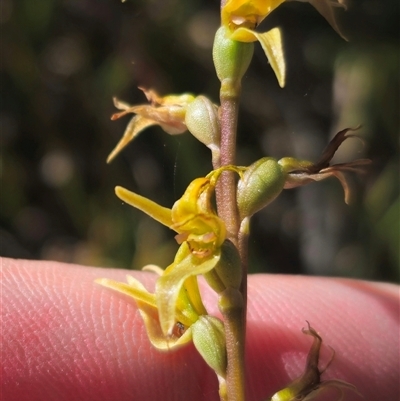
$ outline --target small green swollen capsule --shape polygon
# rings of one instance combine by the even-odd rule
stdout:
[[[207,315],[203,315],[191,326],[193,342],[197,350],[208,365],[221,377],[225,378],[227,365],[226,344],[224,326],[221,320],[215,317]]]
[[[281,166],[275,158],[265,157],[250,165],[244,173],[242,179],[239,180],[237,190],[237,201],[241,220],[247,217],[251,217],[255,213],[265,207],[275,199],[282,191],[284,187],[287,174],[283,170]]]
[[[215,36],[213,48],[213,59],[217,75],[222,84],[229,82],[235,87],[240,85],[240,81],[247,70],[252,58],[254,50],[254,43],[250,42],[251,43],[240,42],[229,38],[229,29],[222,25],[217,31]]]
[[[218,107],[214,104],[205,96],[199,96],[186,106],[185,123],[187,128],[193,136],[209,148],[213,152],[219,152],[220,144],[220,126],[218,116]]]

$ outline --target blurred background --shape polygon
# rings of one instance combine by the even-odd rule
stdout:
[[[213,70],[211,51],[213,36],[219,24],[219,0],[132,0],[122,3],[116,0],[0,0],[1,48],[1,157],[0,252],[2,256],[70,262],[86,265],[138,269],[151,262],[166,267],[172,260],[177,248],[173,233],[117,199],[114,193],[114,186],[121,185],[169,207],[179,198],[191,180],[211,171],[210,151],[188,134],[169,136],[157,127],[147,129],[109,165],[105,164],[106,157],[122,135],[130,117],[111,122],[113,96],[132,104],[145,103],[145,97],[137,86],[152,88],[162,95],[187,92],[204,94],[218,103],[219,83]],[[259,27],[260,32],[279,25],[283,30],[287,57],[288,75],[286,88],[281,90],[258,43],[252,64],[244,79],[238,138],[238,164],[247,165],[264,156],[282,157],[287,156],[316,160],[332,136],[341,129],[363,125],[359,132],[365,142],[353,139],[344,143],[334,160],[339,163],[368,156],[373,162],[364,175],[351,175],[354,202],[347,207],[339,181],[333,179],[286,191],[267,208],[255,215],[252,222],[251,251],[251,272],[295,273],[355,277],[397,282],[399,274],[399,0],[351,0],[348,11],[337,10],[338,21],[350,42],[343,41],[308,3],[288,2],[278,8]]]

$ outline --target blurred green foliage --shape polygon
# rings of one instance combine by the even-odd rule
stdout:
[[[188,134],[172,137],[155,128],[148,129],[109,166],[104,161],[124,131],[128,118],[110,122],[113,95],[134,105],[145,102],[144,96],[137,86],[152,88],[162,94],[188,92],[204,94],[217,102],[219,87],[210,56],[213,36],[219,22],[219,2],[215,0],[138,0],[121,3],[117,0],[1,0],[2,100],[0,115],[1,127],[1,166],[0,231],[1,255],[19,258],[51,259],[100,266],[139,268],[148,263],[169,265],[177,248],[172,233],[121,202],[114,195],[114,185],[121,185],[138,192],[166,206],[171,206],[192,179],[207,173],[211,168],[209,151]],[[347,13],[340,12],[339,20],[350,41],[342,41],[311,6],[297,2],[285,3],[263,22],[262,30],[279,25],[284,32],[288,69],[287,87],[281,90],[261,50],[257,49],[253,62],[243,82],[242,110],[240,115],[238,163],[245,166],[264,156],[293,156],[316,160],[331,136],[341,129],[362,124],[360,132],[365,142],[349,139],[339,153],[337,162],[368,156],[374,163],[363,176],[354,176],[354,203],[350,206],[345,206],[340,185],[333,180],[286,192],[253,218],[251,242],[251,271],[336,275],[395,281],[399,280],[399,101],[398,0],[353,0]]]

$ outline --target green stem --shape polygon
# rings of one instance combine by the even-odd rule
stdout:
[[[231,290],[235,292],[234,297],[221,295],[220,309],[224,316],[224,320],[227,354],[227,374],[226,381],[227,397],[229,401],[245,401],[245,366],[244,362],[245,344],[245,317],[246,313],[244,296],[246,296],[246,277],[242,282],[241,294],[238,290],[227,289],[224,293]],[[220,124],[221,128],[220,161],[221,166],[236,164],[236,139],[239,99],[240,93],[240,84],[227,79],[222,81],[220,93]],[[219,180],[216,193],[218,214],[225,222],[229,239],[238,249],[239,218],[236,197],[236,183],[234,174],[230,172],[224,172]],[[242,262],[244,277],[247,273],[247,267]]]
[[[240,88],[238,85],[232,85],[232,81],[227,80],[221,83],[220,99],[221,103],[220,110],[221,139],[220,148],[220,162],[221,166],[236,164],[236,138],[238,111]],[[218,182],[217,195],[217,200],[218,214],[225,222],[228,234],[228,238],[238,247],[238,229],[239,229],[237,204],[236,199],[236,185],[234,173],[230,172],[223,172]]]
[[[243,297],[239,290],[230,287],[220,294],[219,299],[219,308],[224,318],[224,322],[228,362],[226,379],[227,395],[229,401],[245,401],[245,372],[244,368],[245,346],[243,339],[245,330],[243,319]]]

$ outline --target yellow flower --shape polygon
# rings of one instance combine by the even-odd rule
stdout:
[[[364,172],[363,168],[372,162],[368,159],[359,159],[352,162],[330,165],[330,162],[338,148],[346,139],[358,136],[352,135],[348,135],[348,131],[357,131],[358,127],[354,129],[348,128],[343,130],[336,134],[323,152],[321,158],[315,163],[307,161],[303,161],[288,157],[282,159],[278,161],[287,175],[284,187],[286,189],[302,186],[314,181],[320,181],[330,177],[335,177],[340,181],[345,193],[345,202],[350,204],[350,189],[344,172]]]
[[[177,232],[176,240],[181,245],[172,264],[167,267],[156,283],[157,304],[161,328],[165,336],[172,333],[176,321],[175,314],[176,305],[183,283],[191,277],[210,272],[219,262],[221,255],[221,247],[226,238],[226,230],[224,222],[218,217],[213,208],[212,199],[217,181],[221,173],[226,170],[231,170],[241,173],[240,167],[227,166],[213,171],[205,177],[197,178],[190,184],[182,197],[173,205],[172,209],[163,207],[148,199],[120,187],[116,187],[116,195],[125,202],[149,215],[156,220]]]
[[[337,33],[345,39],[337,24],[333,9],[339,7],[346,8],[346,0],[227,0],[221,12],[221,16],[222,24],[230,27],[232,31],[242,28],[254,29],[274,10],[279,6],[286,1],[293,1],[308,2],[325,18]],[[243,31],[239,34],[235,34],[237,38],[243,36],[243,41],[253,41],[249,32],[247,36]]]
[[[148,337],[154,347],[162,351],[171,351],[192,342],[205,361],[216,373],[220,377],[224,378],[226,374],[227,359],[226,354],[226,345],[223,322],[215,317],[208,315],[201,298],[196,277],[191,276],[184,280],[176,300],[173,326],[171,331],[167,333],[162,329],[159,307],[158,292],[151,293],[137,280],[131,276],[127,276],[127,283],[106,279],[97,279],[96,283],[124,294],[134,299],[143,319]],[[156,265],[144,266],[143,270],[153,271],[162,276],[165,272]]]
[[[108,163],[112,161],[119,152],[141,132],[148,127],[155,125],[159,125],[167,133],[173,135],[184,133],[187,129],[185,122],[185,116],[186,106],[196,98],[192,94],[175,95],[170,95],[163,97],[158,96],[156,92],[139,88],[143,91],[150,104],[132,106],[121,101],[116,98],[113,99],[115,107],[123,111],[112,115],[111,119],[115,120],[129,113],[137,114],[131,120],[128,125],[123,136],[114,149],[107,158]]]
[[[279,83],[282,88],[285,84],[285,64],[281,33],[279,28],[275,28],[265,33],[260,33],[254,30],[269,14],[286,0],[227,0],[221,11],[221,17],[222,25],[228,28],[229,34],[229,38],[241,42],[252,42],[259,41],[277,77]],[[341,32],[336,22],[333,10],[336,7],[345,7],[344,0],[298,0],[296,1],[309,2],[326,19],[339,35],[345,38]]]
[[[240,27],[253,29],[259,25],[262,21],[267,16],[282,3],[286,0],[227,0],[221,11],[221,16],[222,24],[230,26],[233,30]]]
[[[221,246],[226,237],[226,231],[224,222],[217,216],[212,203],[212,199],[215,189],[216,183],[222,171],[229,170],[241,171],[240,169],[228,166],[215,170],[210,173],[205,177],[201,177],[192,181],[181,198],[177,200],[171,209],[163,207],[148,199],[121,187],[116,187],[116,194],[120,199],[134,207],[144,212],[159,222],[177,232],[176,240],[180,244],[185,241],[189,243],[191,252],[200,258],[204,258],[212,253]]]
[[[226,27],[229,33],[228,37],[233,40],[245,43],[259,41],[268,59],[281,87],[285,87],[285,82],[286,66],[284,56],[282,37],[281,32],[279,28],[274,28],[268,32],[260,33],[254,30],[254,29],[272,10],[280,5],[284,0],[266,1],[250,1],[228,0],[221,12],[221,17],[222,25]]]
[[[191,327],[198,320],[200,316],[208,314],[202,302],[198,287],[197,280],[194,276],[188,278],[183,284],[179,292],[174,313],[174,322],[172,330],[167,336],[161,328],[158,308],[157,304],[157,293],[150,293],[146,289],[140,282],[131,276],[127,276],[127,283],[119,282],[104,278],[95,280],[97,283],[132,297],[136,302],[144,322],[149,339],[155,348],[165,351],[179,347],[192,341],[192,332]],[[152,270],[161,274],[163,269],[148,268],[143,270]]]

